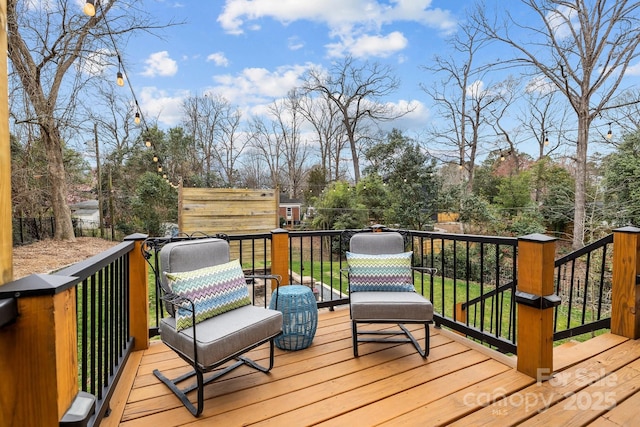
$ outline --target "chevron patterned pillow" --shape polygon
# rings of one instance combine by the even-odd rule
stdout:
[[[377,291],[400,291],[411,292],[415,291],[411,266],[412,256],[412,252],[408,252],[392,254],[381,254],[375,255],[347,252],[346,256],[349,269],[349,278],[350,292]]]
[[[173,293],[189,299],[194,302],[196,314],[196,323],[242,306],[251,304],[244,274],[238,259],[230,262],[187,272],[165,273],[169,285]],[[176,331],[192,327],[192,318],[189,303],[182,305],[187,308],[179,307],[176,313]]]

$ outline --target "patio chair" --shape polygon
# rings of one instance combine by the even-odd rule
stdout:
[[[429,268],[412,267],[412,252],[405,251],[405,241],[403,235],[397,232],[360,232],[352,235],[349,240],[349,250],[347,254],[350,308],[354,357],[358,357],[358,342],[412,343],[423,358],[429,355],[429,323],[433,323],[433,306],[430,301],[415,291],[412,272],[417,271],[433,275],[437,270]],[[410,331],[404,325],[407,324],[423,324],[425,329],[425,345],[423,349]],[[358,324],[376,324],[385,323],[397,324],[398,328],[383,331],[358,329]]]
[[[154,375],[167,385],[193,415],[198,417],[203,411],[203,386],[242,365],[246,365],[265,373],[271,370],[274,360],[274,338],[282,333],[282,312],[252,305],[247,288],[246,278],[238,261],[229,261],[229,243],[218,237],[167,243],[160,252],[162,298],[168,305],[169,316],[162,319],[159,326],[162,341],[193,367],[193,371],[170,380],[157,369],[153,371]],[[268,341],[270,346],[269,365],[265,367],[242,355]],[[186,394],[197,389],[197,406],[193,405]],[[236,361],[206,378],[204,374],[232,361]],[[196,376],[196,382],[183,388],[177,384]],[[276,280],[279,287],[278,276],[269,275],[260,277]]]

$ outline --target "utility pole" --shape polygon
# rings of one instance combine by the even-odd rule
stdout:
[[[100,237],[103,238],[105,237],[104,232],[103,209],[102,194],[102,188],[101,175],[100,164],[99,145],[97,127],[97,123],[94,123],[94,135],[96,158],[97,187],[98,206],[99,212],[99,221]]]
[[[112,176],[112,172],[111,165],[108,165],[108,181],[109,203],[110,224],[111,232],[111,240],[115,242],[115,216],[113,199]]]

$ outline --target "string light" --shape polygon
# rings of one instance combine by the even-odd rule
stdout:
[[[611,127],[612,123],[610,121],[608,124],[609,128],[606,136],[607,139],[611,139],[612,137],[612,131]]]
[[[144,143],[147,148],[152,148],[153,144],[148,136],[150,132],[134,91],[131,81],[128,78],[126,81],[131,92],[135,105],[134,123],[137,125],[143,124],[144,128]],[[123,87],[125,84],[125,80],[124,76],[127,74],[116,44],[114,37],[109,25],[109,21],[104,16],[104,10],[101,10],[102,18],[104,21],[106,29],[113,46],[118,63],[118,71],[116,75],[116,82],[118,86]],[[99,0],[86,0],[83,11],[87,16],[93,17],[96,13],[96,7],[103,7]],[[153,162],[158,164],[158,172],[162,172],[162,167],[159,163],[159,157],[154,153]]]
[[[546,131],[545,134],[544,145],[547,146],[549,145],[549,139],[547,133],[546,135]]]
[[[83,11],[87,16],[91,17],[95,16],[95,0],[87,0],[83,9]]]

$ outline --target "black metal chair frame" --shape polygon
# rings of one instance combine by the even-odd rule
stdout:
[[[172,379],[168,378],[157,369],[153,369],[153,374],[169,388],[179,399],[192,415],[198,417],[202,413],[204,406],[204,386],[229,373],[239,367],[245,365],[267,374],[274,365],[275,338],[283,333],[282,332],[266,338],[225,358],[210,366],[205,366],[198,361],[197,337],[197,328],[193,326],[193,359],[168,343],[164,343],[193,368],[191,371]],[[172,241],[183,240],[190,240],[190,238],[181,237],[174,240],[170,239],[150,240],[142,245],[143,255],[155,273],[156,287],[162,294],[160,299],[172,305],[175,313],[178,306],[191,312],[192,324],[196,325],[195,305],[192,300],[167,292],[160,286],[158,273],[150,261],[151,251],[155,251],[156,259],[161,248]],[[241,355],[268,342],[269,342],[269,364],[265,367],[250,359]],[[248,282],[259,278],[267,280],[276,280],[278,290],[282,279],[276,275],[245,275]],[[237,361],[205,379],[205,374],[227,363],[232,360]],[[186,395],[193,390],[197,390],[197,406],[194,406]],[[181,389],[178,384],[195,376],[196,382]],[[214,236],[199,235],[195,238],[217,237],[228,241],[228,237],[222,233]],[[276,310],[278,304],[276,294]],[[186,308],[184,302],[189,303]]]
[[[351,303],[350,305],[350,316],[352,320],[352,341],[354,357],[359,357],[358,348],[358,343],[364,342],[387,343],[411,343],[423,358],[427,358],[429,354],[430,346],[429,324],[433,323],[433,320],[425,321],[410,321],[404,320],[400,324],[398,320],[388,319],[369,319],[366,321],[361,321],[355,320],[351,314]],[[385,232],[392,231],[402,234],[406,248],[411,238],[410,232],[406,230],[398,230],[392,229],[382,226],[372,226],[371,228],[360,230],[345,230],[342,234],[341,238],[344,246],[349,247],[348,243],[355,234],[363,232]],[[421,347],[418,341],[411,332],[404,325],[407,324],[419,324],[424,325],[425,331],[425,348]],[[357,324],[394,324],[398,326],[400,330],[381,331],[377,330],[358,330]],[[430,274],[432,276],[438,271],[434,268],[413,266],[412,270],[417,272]],[[351,299],[351,284],[348,279],[349,293]],[[348,278],[348,267],[346,270]],[[403,338],[394,338],[401,336]]]

